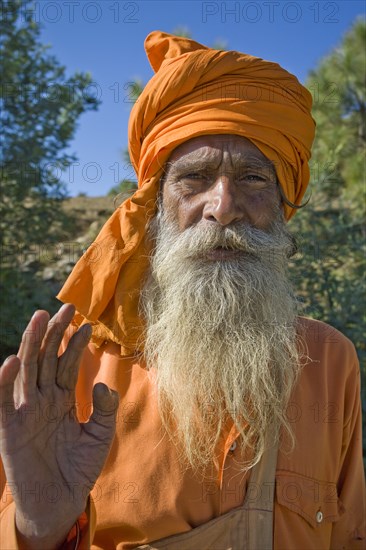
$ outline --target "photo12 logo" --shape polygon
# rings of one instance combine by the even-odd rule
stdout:
[[[87,1],[83,0],[43,1],[25,2],[22,4],[21,17],[23,21],[33,21],[37,23],[57,23],[61,21],[71,23],[71,24],[82,21],[91,24],[95,24],[103,20],[115,23],[139,23],[140,7],[140,3],[131,1],[123,2],[116,0],[112,2],[108,1]]]
[[[202,8],[201,19],[202,23],[211,23],[215,22],[228,23],[255,23],[262,22],[275,23],[281,20],[287,23],[292,24],[297,23],[301,20],[306,18],[309,22],[318,23],[339,23],[339,6],[337,2],[299,2],[261,1],[239,2],[223,2],[203,1]]]

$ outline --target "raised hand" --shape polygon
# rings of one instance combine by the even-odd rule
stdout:
[[[60,308],[59,312],[50,320],[47,312],[37,310],[25,330],[17,356],[9,356],[0,369],[0,403],[1,407],[0,430],[1,454],[6,475],[16,506],[16,523],[20,540],[30,548],[56,548],[64,539],[79,515],[84,511],[89,493],[104,465],[115,432],[115,413],[118,403],[118,394],[100,383],[95,385],[93,392],[93,412],[89,422],[80,424],[75,415],[75,388],[81,355],[90,338],[91,328],[87,324],[73,335],[65,351],[60,358],[57,354],[62,338],[74,314],[74,306],[67,304]]]

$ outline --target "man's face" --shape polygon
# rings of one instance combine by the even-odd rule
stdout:
[[[278,215],[278,206],[280,202],[275,170],[272,164],[251,141],[243,137],[234,135],[205,135],[189,140],[176,148],[169,159],[163,189],[163,209],[177,222],[180,232],[202,221],[217,224],[223,227],[240,222],[248,224],[260,229],[266,230]],[[216,253],[222,258],[222,250]],[[231,251],[226,251],[227,256]]]
[[[181,454],[195,469],[215,462],[216,448],[224,425],[233,421],[241,433],[243,449],[253,448],[253,464],[262,454],[266,434],[281,427],[290,428],[284,412],[298,371],[298,356],[295,331],[297,305],[287,278],[287,259],[293,244],[281,211],[275,172],[272,165],[250,141],[241,137],[210,135],[189,140],[174,151],[167,165],[159,209],[149,228],[149,236],[155,242],[150,264],[150,275],[142,292],[141,311],[146,321],[145,356],[148,368],[157,371],[155,380],[162,420],[173,440],[179,443]],[[251,423],[249,431],[242,419]]]

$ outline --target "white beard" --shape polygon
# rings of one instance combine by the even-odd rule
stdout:
[[[281,214],[268,233],[243,224],[224,228],[205,221],[180,233],[175,223],[160,211],[150,227],[150,236],[156,240],[156,248],[151,261],[151,273],[143,292],[141,301],[142,311],[146,321],[145,354],[147,365],[156,375],[156,385],[159,408],[163,423],[170,437],[177,445],[184,464],[201,471],[216,463],[218,441],[227,423],[233,420],[240,433],[240,440],[250,458],[242,465],[245,470],[259,461],[265,449],[268,435],[277,437],[281,426],[291,435],[290,425],[286,417],[286,407],[299,370],[295,325],[297,304],[286,276],[287,259],[293,247],[293,241],[286,229]],[[204,254],[218,246],[240,250],[238,256],[229,260],[208,260]]]

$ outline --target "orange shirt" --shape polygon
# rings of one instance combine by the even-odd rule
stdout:
[[[127,550],[148,542],[191,530],[241,505],[245,496],[249,474],[244,475],[240,468],[242,456],[239,444],[235,447],[236,432],[232,428],[223,442],[220,476],[211,475],[206,481],[201,479],[190,470],[182,471],[174,447],[163,434],[152,384],[143,365],[133,357],[121,358],[118,344],[109,343],[98,349],[91,345],[85,353],[77,388],[78,411],[80,418],[86,419],[90,412],[92,385],[100,380],[119,391],[120,397],[116,435],[107,462],[92,492],[92,511],[90,525],[93,550]],[[288,409],[296,440],[295,449],[289,453],[280,448],[277,462],[274,516],[274,549],[279,550],[305,549],[309,550],[365,548],[365,494],[362,453],[359,369],[355,350],[350,341],[332,327],[320,322],[301,318],[299,330],[307,346],[310,360],[303,368]],[[5,489],[1,501],[2,509],[0,539],[0,549],[17,548],[14,520],[14,507],[9,491]]]

